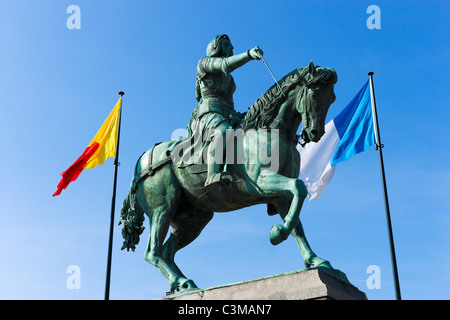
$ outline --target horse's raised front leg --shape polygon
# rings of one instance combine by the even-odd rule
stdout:
[[[260,175],[257,182],[258,186],[263,190],[264,194],[271,197],[279,197],[283,198],[288,197],[291,199],[288,211],[283,217],[284,223],[283,225],[275,225],[271,228],[270,235],[270,240],[273,245],[276,245],[287,239],[288,236],[299,222],[299,215],[303,202],[307,195],[307,190],[303,182],[299,179],[289,178],[267,170],[263,170]]]

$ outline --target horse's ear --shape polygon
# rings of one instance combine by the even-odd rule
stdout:
[[[309,73],[312,75],[316,74],[315,73],[315,67],[312,60],[311,61],[309,65]]]

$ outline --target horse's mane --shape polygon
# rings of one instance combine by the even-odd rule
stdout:
[[[307,66],[292,71],[282,78],[279,82],[281,88],[285,95],[281,92],[276,84],[269,88],[250,108],[240,125],[242,129],[246,130],[249,129],[266,128],[270,125],[277,114],[280,106],[286,99],[288,92],[298,85],[309,85],[315,83],[320,83],[333,84],[337,82],[337,74],[333,69],[324,67],[316,66],[313,74],[309,73],[309,67]]]

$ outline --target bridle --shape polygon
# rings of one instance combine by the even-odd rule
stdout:
[[[309,128],[309,111],[307,107],[304,105],[306,104],[303,98],[307,99],[307,93],[304,93],[309,89],[309,85],[305,85],[302,90],[299,94],[300,103],[300,107],[299,111],[302,118],[302,129],[300,133],[300,135],[297,135],[296,144],[300,144],[303,148],[305,145],[311,141],[308,136],[306,129]],[[303,142],[298,139],[302,138]]]

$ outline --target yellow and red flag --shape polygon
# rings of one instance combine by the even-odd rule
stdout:
[[[97,133],[83,153],[68,169],[61,173],[62,177],[53,196],[59,195],[63,189],[66,189],[70,182],[74,182],[85,168],[93,168],[104,163],[107,158],[111,158],[116,156],[116,152],[120,119],[120,113],[122,98],[121,96],[115,106]]]

